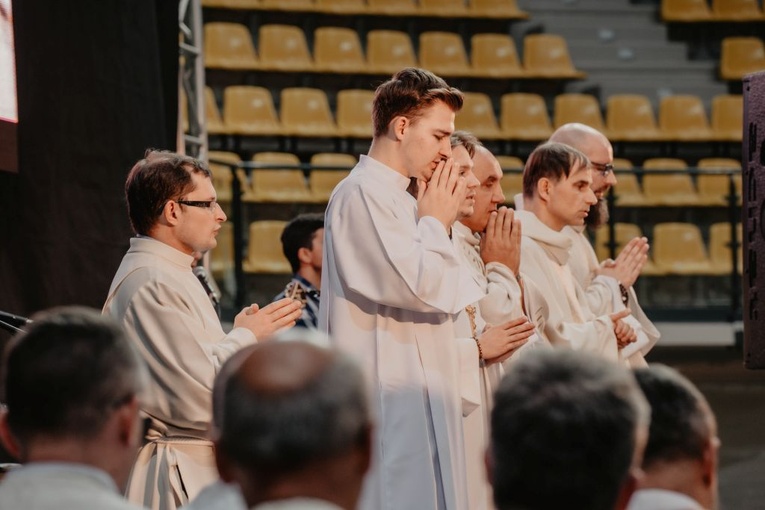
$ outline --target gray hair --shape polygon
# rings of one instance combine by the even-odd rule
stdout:
[[[37,436],[88,438],[100,431],[113,411],[128,402],[146,386],[148,375],[143,362],[119,326],[112,320],[91,309],[80,307],[63,307],[49,310],[33,317],[34,321],[27,331],[14,337],[6,348],[3,363],[4,398],[8,408],[8,423],[12,432],[22,443]]]
[[[363,376],[357,365],[348,356],[332,351],[329,361],[299,387],[272,389],[250,388],[242,371],[230,377],[223,393],[222,420],[218,444],[224,454],[237,464],[266,475],[288,472],[299,469],[314,461],[344,453],[364,439],[369,423],[369,413]],[[287,347],[295,342],[268,344],[256,349]],[[310,349],[325,349],[310,345]]]
[[[590,354],[567,350],[534,352],[516,363],[501,382],[497,391],[493,410],[490,452],[493,464],[493,482],[495,503],[498,509],[523,508],[538,510],[550,510],[564,508],[571,510],[611,510],[634,462],[640,428],[645,429],[649,420],[648,406],[633,377],[625,368]]]

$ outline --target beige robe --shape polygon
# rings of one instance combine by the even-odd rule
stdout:
[[[531,302],[532,309],[545,309],[544,316],[537,318],[535,324],[553,346],[570,348],[590,352],[615,361],[619,359],[618,349],[611,319],[608,315],[596,315],[590,310],[584,291],[574,278],[568,265],[572,243],[566,234],[552,230],[541,222],[533,213],[526,211],[516,211],[515,217],[520,220],[523,232],[521,250],[521,271],[524,277],[532,282],[538,290],[535,300],[544,299],[545,304]]]
[[[417,202],[405,191],[411,180],[373,159],[362,155],[359,163],[331,195],[326,214],[319,329],[328,332],[334,344],[359,362],[369,383],[371,407],[377,421],[371,470],[367,476],[359,507],[365,509],[461,510],[468,508],[463,442],[460,355],[454,336],[453,315],[483,296],[454,247],[443,225],[432,217],[417,218]]]
[[[594,249],[584,233],[584,228],[565,227],[562,232],[572,240],[572,249],[569,263],[573,276],[585,291],[589,307],[596,314],[608,314],[620,311],[624,309],[618,282],[613,278],[603,275],[596,275],[600,267]],[[661,336],[659,332],[645,314],[640,306],[634,289],[630,287],[628,291],[629,297],[627,305],[631,311],[631,315],[624,319],[635,331],[638,337],[637,341],[620,350],[620,357],[628,366],[635,368],[647,366],[644,357],[652,348]]]
[[[215,376],[223,361],[239,349],[256,341],[252,332],[244,328],[236,328],[227,335],[223,330],[212,304],[191,269],[192,257],[150,237],[131,238],[130,247],[113,280],[103,311],[121,324],[149,368],[150,384],[141,401],[141,410],[152,420],[147,442],[140,450],[128,483],[127,495],[130,500],[152,509],[173,510],[194,498],[202,488],[218,479],[211,442],[206,438],[211,416],[211,392]]]

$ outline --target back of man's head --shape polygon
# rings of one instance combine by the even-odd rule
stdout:
[[[198,173],[211,178],[211,172],[203,162],[187,156],[167,151],[147,150],[145,156],[134,165],[128,175],[125,186],[125,191],[131,225],[136,234],[148,235],[158,220],[166,203],[170,200],[177,200],[194,189],[191,174]]]
[[[373,102],[372,117],[375,137],[381,136],[387,132],[390,122],[395,118],[401,116],[414,120],[418,118],[422,111],[439,101],[443,102],[455,112],[459,111],[463,104],[463,95],[458,89],[451,87],[441,78],[427,70],[416,68],[404,68],[396,73],[392,78],[380,85],[376,90]]]
[[[318,230],[324,228],[324,216],[320,213],[308,213],[299,215],[291,220],[285,227],[281,235],[281,240],[283,252],[290,264],[293,272],[297,272],[300,268],[300,260],[298,254],[299,248],[306,248],[310,250],[315,236]]]
[[[644,487],[649,488],[657,477],[661,483],[668,482],[668,473],[677,472],[676,466],[684,466],[681,470],[684,481],[672,480],[675,488],[704,501],[699,501],[708,508],[716,498],[716,477],[718,440],[716,420],[705,398],[692,382],[670,367],[653,364],[650,368],[635,370],[635,377],[651,407],[651,421],[648,440],[643,460],[643,468],[647,475]],[[693,465],[700,469],[688,468]],[[691,475],[691,471],[695,471],[697,475]]]
[[[497,391],[491,422],[492,428],[488,462],[496,507],[500,510],[520,509],[531,510],[611,510],[626,502],[634,487],[632,468],[639,457],[648,421],[648,408],[631,374],[623,368],[605,360],[580,352],[564,350],[534,353],[519,361],[501,382]]]
[[[523,174],[523,198],[534,198],[537,183],[544,177],[555,182],[568,177],[572,168],[576,165],[585,167],[589,166],[589,160],[582,152],[568,145],[555,142],[547,142],[538,146],[528,157]]]
[[[474,157],[478,148],[483,146],[476,136],[469,132],[462,130],[457,130],[450,135],[450,143],[453,150],[455,147],[464,146],[469,156],[472,158]]]
[[[20,333],[7,346],[2,366],[4,395],[7,408],[7,423],[11,433],[20,444],[22,451],[38,438],[52,439],[88,439],[98,434],[115,409],[130,402],[142,389],[146,379],[146,372],[142,362],[120,328],[109,319],[92,310],[81,307],[64,307],[37,314],[25,333]]]
[[[291,480],[292,494],[280,493],[280,497],[313,497],[330,500],[345,508],[355,505],[369,460],[370,422],[364,380],[360,370],[350,359],[334,351],[304,342],[271,342],[259,345],[234,367],[234,372],[228,376],[221,394],[223,401],[219,411],[217,446],[218,466],[224,481],[238,481],[249,506],[271,498],[275,487],[285,480]],[[317,485],[323,487],[320,494],[315,492]],[[323,477],[327,477],[325,483],[315,484]],[[245,479],[237,479],[238,474],[244,473]]]

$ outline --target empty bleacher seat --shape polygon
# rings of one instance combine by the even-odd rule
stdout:
[[[528,13],[519,9],[516,0],[469,0],[468,7],[470,14],[474,16],[478,16],[496,18],[521,19],[525,19],[529,17]]]
[[[721,275],[730,274],[733,269],[733,264],[731,246],[731,224],[726,222],[712,224],[710,227],[709,244],[709,255],[713,273]],[[737,264],[738,272],[741,273],[743,268],[742,251],[741,245],[742,241],[742,226],[739,222],[736,226],[737,232],[737,241],[739,245],[737,249]]]
[[[464,0],[419,0],[419,13],[428,15],[428,16],[451,17],[457,18],[466,16],[468,13],[467,6]]]
[[[595,96],[587,94],[569,93],[556,95],[554,103],[554,127],[557,128],[568,123],[576,122],[587,125],[602,132],[605,132],[605,125],[598,100]]]
[[[743,134],[743,96],[739,95],[719,95],[712,98],[711,126],[714,139],[722,141],[741,141]]]
[[[466,51],[461,37],[458,33],[432,31],[420,33],[419,44],[419,61],[421,66],[441,76],[465,76],[471,73]]]
[[[731,176],[727,175],[716,175],[700,173],[697,177],[697,187],[701,203],[708,205],[716,205],[723,206],[728,205],[728,198],[730,191],[730,182]],[[735,192],[738,197],[737,202],[741,202],[742,187],[741,164],[738,160],[727,158],[704,158],[698,161],[697,165],[700,170],[729,170],[737,172],[732,176],[734,183]]]
[[[414,15],[417,11],[417,5],[415,0],[367,0],[367,12],[371,14],[402,15]]]
[[[243,270],[248,273],[262,273],[285,274],[291,273],[291,268],[283,253],[280,238],[286,224],[284,221],[264,220],[252,222],[249,227],[249,234],[247,256],[243,263]]]
[[[699,205],[699,198],[690,175],[687,171],[687,163],[683,160],[675,158],[649,158],[642,163],[645,170],[654,170],[669,171],[666,175],[654,173],[644,175],[642,185],[646,205],[667,206],[684,206]]]
[[[707,115],[700,97],[693,95],[675,95],[662,98],[659,109],[659,127],[664,139],[672,141],[708,141],[713,138]]]
[[[222,151],[208,151],[208,166],[212,174],[212,180],[216,193],[217,201],[222,204],[231,202],[232,198],[232,183],[234,174],[230,166],[218,163],[210,162],[213,160],[239,165],[241,160],[238,154],[232,152]],[[245,174],[245,182],[242,188],[243,193],[247,192],[249,188]]]
[[[744,75],[759,71],[765,70],[765,45],[762,39],[755,37],[726,37],[722,42],[722,46],[720,64],[720,77],[724,80],[733,80],[737,81],[742,79]]]
[[[258,46],[261,67],[265,70],[290,71],[308,71],[313,69],[313,63],[303,29],[297,26],[276,24],[265,24],[259,28]]]
[[[284,133],[288,135],[312,137],[331,137],[337,135],[337,130],[326,94],[323,90],[312,88],[291,87],[281,90],[280,117]]]
[[[634,94],[617,94],[609,97],[607,101],[606,124],[608,137],[614,141],[658,141],[662,138],[650,100],[646,96]]]
[[[687,22],[697,22],[708,21],[712,18],[710,9],[706,0],[661,0],[661,16],[664,21]]]
[[[314,9],[319,12],[348,15],[353,14],[362,14],[366,12],[366,5],[364,0],[314,0]]]
[[[347,28],[327,27],[316,28],[314,35],[314,63],[316,71],[346,73],[360,73],[365,71],[366,64],[357,31]]]
[[[314,0],[261,0],[260,8],[264,10],[275,10],[294,11],[309,12],[314,10]]]
[[[509,78],[523,76],[524,72],[520,64],[515,44],[511,37],[506,34],[484,33],[473,35],[471,39],[471,60],[474,76],[486,77]]]
[[[267,88],[251,86],[229,86],[224,91],[224,106],[223,117],[226,128],[233,134],[256,136],[257,135],[278,135],[282,133],[281,125],[277,117],[272,96]]]
[[[567,44],[564,38],[558,35],[546,34],[532,34],[524,37],[523,43],[523,66],[526,72],[530,76],[542,78],[564,78],[569,79],[586,77],[585,73],[576,69],[571,59]]]
[[[223,134],[229,131],[225,125],[217,105],[213,91],[210,87],[205,87],[205,113],[207,129],[208,134]]]
[[[370,30],[367,35],[367,68],[369,72],[383,74],[392,74],[405,67],[412,67],[418,65],[411,39],[407,33],[393,30]]]
[[[249,30],[246,26],[234,23],[216,22],[205,23],[204,30],[204,52],[205,66],[209,68],[216,68],[238,70],[250,70],[258,68],[258,61]]]
[[[761,21],[765,20],[757,0],[712,0],[712,15],[715,20],[720,21]]]
[[[521,93],[512,93],[501,96],[501,114],[500,121],[502,133],[509,139],[518,140],[547,140],[553,131],[552,126],[543,97],[537,94]]]
[[[688,275],[709,275],[714,274],[699,228],[695,225],[687,223],[661,223],[654,226],[652,242],[653,258],[657,268],[665,274]]]
[[[301,164],[299,159],[296,155],[289,153],[263,152],[253,155],[252,162],[277,167],[272,169],[254,169],[251,174],[252,190],[251,200],[258,202],[310,202],[310,193],[302,169],[289,167]],[[284,165],[284,168],[278,168],[279,165]]]
[[[490,97],[486,94],[475,92],[464,92],[464,101],[463,106],[457,114],[455,120],[455,126],[457,129],[469,131],[480,139],[496,139],[501,137],[501,133],[498,122],[495,115]]]
[[[636,176],[634,173],[616,173],[617,185],[613,188],[617,199],[616,206],[635,207],[646,205],[646,201]],[[614,158],[613,165],[616,170],[632,170],[634,166],[631,161],[621,158]]]
[[[373,130],[371,119],[372,113],[372,105],[374,97],[374,92],[370,90],[356,89],[340,90],[337,95],[336,116],[337,127],[339,136],[359,138],[372,138]]]
[[[357,160],[355,156],[349,154],[335,153],[317,153],[312,156],[310,163],[315,166],[330,167],[336,167],[336,169],[311,170],[309,178],[309,185],[313,201],[320,203],[326,203],[329,199],[332,192],[339,182],[345,178],[356,164]]]

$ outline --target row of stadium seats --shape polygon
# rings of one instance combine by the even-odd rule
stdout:
[[[706,0],[661,0],[661,13],[663,21],[680,22],[707,22],[711,21],[722,22],[763,21],[765,18],[757,0],[711,0],[711,7]]]
[[[715,223],[710,226],[707,245],[704,241],[701,230],[696,224],[671,222],[655,224],[650,239],[650,261],[643,267],[642,275],[647,276],[682,275],[699,275],[718,276],[729,275],[732,271],[733,263],[731,255],[731,224],[727,222]],[[629,240],[643,235],[639,226],[628,223],[615,223],[616,253],[620,251]],[[609,237],[608,227],[601,227],[596,233],[595,247],[600,261],[610,256],[608,247]],[[737,251],[738,261],[738,273],[743,270],[740,244]],[[737,224],[737,241],[741,243],[742,236],[741,224]]]
[[[243,25],[223,22],[210,22],[205,25],[205,66],[212,69],[365,74],[391,74],[407,66],[421,66],[443,76],[458,77],[564,79],[583,78],[585,74],[574,69],[565,40],[560,36],[545,34],[534,34],[525,36],[523,46],[523,65],[519,60],[513,39],[508,34],[486,33],[472,35],[470,60],[460,33],[429,31],[419,35],[418,56],[408,33],[392,30],[371,30],[367,35],[365,53],[357,32],[350,28],[322,27],[315,29],[312,56],[303,30],[297,26],[277,24],[260,25],[257,36],[258,48],[256,52],[249,29]]]
[[[743,101],[741,95],[721,95],[713,98],[710,122],[701,99],[691,95],[668,96],[661,100],[657,121],[649,98],[641,95],[614,95],[608,98],[605,121],[598,101],[594,96],[582,94],[562,94],[555,97],[553,120],[549,115],[544,98],[538,94],[512,93],[501,95],[499,121],[490,97],[480,92],[466,92],[464,106],[455,119],[457,128],[470,131],[480,138],[536,141],[547,139],[555,128],[569,122],[582,122],[599,130],[615,141],[741,141],[743,129]],[[336,97],[336,108],[333,116],[326,93],[320,89],[296,87],[281,90],[279,116],[269,89],[252,86],[231,86],[224,89],[222,116],[211,88],[206,89],[207,128],[210,134],[228,134],[250,136],[350,137],[372,138],[371,107],[374,94],[371,90],[351,89],[339,91]]]
[[[404,15],[408,16],[463,17],[522,19],[528,18],[528,14],[518,8],[516,0],[435,0],[203,0],[202,5],[206,7],[215,7],[231,9],[310,12],[351,15]]]
[[[729,223],[714,223],[709,230],[709,243],[705,245],[700,228],[692,223],[656,223],[649,240],[651,245],[651,258],[641,273],[646,276],[677,275],[699,275],[720,276],[730,274],[733,266],[730,252],[731,232]],[[281,250],[280,236],[286,221],[262,220],[249,224],[247,256],[242,262],[246,273],[290,273],[290,267]],[[211,267],[213,272],[219,274],[233,266],[233,229],[230,223],[226,222],[218,235],[218,247],[212,252]],[[617,253],[630,239],[644,235],[636,224],[616,223],[615,228]],[[598,256],[601,260],[609,257],[608,242],[608,227],[601,227],[596,233],[595,245]],[[742,271],[740,247],[738,253],[739,258],[738,269]],[[737,238],[741,243],[741,227],[739,223]]]
[[[723,80],[740,80],[747,74],[765,70],[765,44],[762,39],[755,37],[727,37],[722,40],[722,47],[719,70],[720,76]]]
[[[300,160],[294,153],[262,152],[254,155],[251,161],[271,168],[253,170],[249,173],[240,167],[236,172],[242,192],[242,201],[264,203],[326,203],[333,189],[347,174],[358,160],[351,154],[321,153],[313,155],[309,163],[313,167],[306,178]],[[691,174],[680,172],[664,175],[653,173],[642,175],[642,184],[635,173],[619,172],[617,176],[619,183],[615,189],[619,206],[640,207],[663,206],[673,207],[694,206],[728,206],[729,184],[729,175],[700,173],[694,179]],[[509,156],[498,156],[499,163],[506,172],[502,179],[502,188],[508,203],[512,202],[514,196],[522,191],[522,176],[520,172],[525,164],[520,158]],[[722,158],[703,158],[696,165],[701,170],[732,170],[738,172],[733,178],[739,204],[741,200],[741,166],[737,160]],[[221,202],[230,202],[233,175],[229,167],[211,163],[214,183]],[[681,159],[665,158],[650,158],[645,161],[642,168],[646,170],[669,171],[684,171],[688,169],[687,163]],[[237,154],[229,152],[210,152],[209,159],[240,165],[242,161]],[[617,170],[631,170],[634,166],[626,159],[615,159],[614,164]]]

